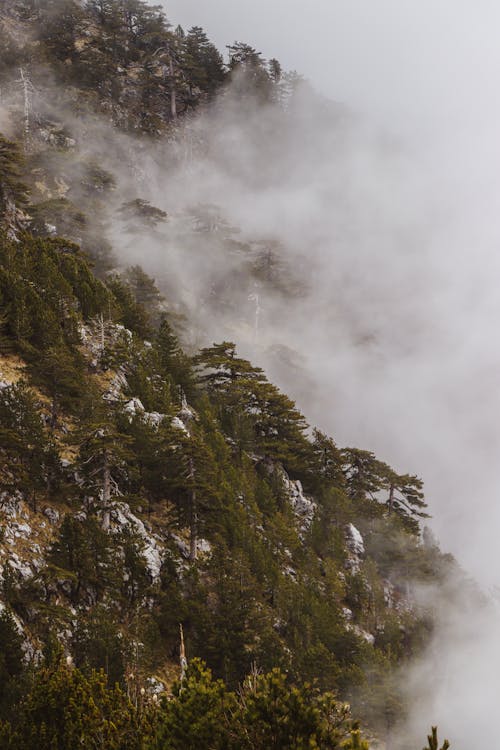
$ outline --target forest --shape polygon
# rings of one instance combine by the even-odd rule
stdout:
[[[442,552],[424,523],[430,512],[419,475],[398,471],[367,449],[341,446],[309,422],[296,404],[226,338],[194,348],[186,334],[191,322],[169,301],[169,289],[137,265],[123,264],[120,244],[107,231],[110,209],[131,236],[147,237],[168,221],[167,214],[138,195],[118,194],[119,179],[87,154],[63,117],[68,103],[89,130],[102,118],[117,134],[153,146],[159,141],[174,151],[186,125],[224,100],[228,90],[242,102],[274,109],[286,120],[302,78],[243,42],[234,42],[222,54],[201,28],[175,28],[161,8],[136,0],[1,1],[0,8],[0,487],[0,748],[66,749],[77,747],[158,750],[181,748],[341,748],[353,750],[382,747],[404,722],[409,708],[399,677],[429,645],[435,622],[434,605],[418,598],[422,586],[444,586],[452,576],[467,585],[454,558]],[[276,246],[244,258],[247,277],[284,295],[301,293],[292,269],[287,269]],[[199,205],[194,212],[198,242],[210,253],[212,209]],[[230,257],[246,251],[226,226],[222,249]],[[427,748],[446,750],[433,727]]]

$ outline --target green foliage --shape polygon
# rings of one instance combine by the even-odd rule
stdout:
[[[139,232],[143,230],[145,226],[153,229],[158,223],[163,222],[167,219],[167,213],[153,206],[147,201],[138,198],[123,204],[120,209],[120,214],[127,222],[129,231],[135,231]],[[135,266],[134,269],[138,269],[141,267]]]
[[[200,26],[194,26],[189,30],[182,43],[181,50],[181,64],[186,74],[189,85],[190,104],[196,103],[200,93],[204,93],[212,97],[220,86],[225,80],[226,74],[222,56],[214,45],[210,43],[206,34]]]
[[[126,642],[124,642],[123,634],[115,623],[110,621],[109,613],[104,606],[97,606],[87,614],[81,614],[74,632],[72,643],[75,664],[85,675],[90,676],[93,670],[97,671],[103,670],[106,675],[109,687],[117,684],[124,686],[125,682],[126,656]]]
[[[124,4],[117,0],[90,0],[82,7],[69,0],[52,1],[41,6],[38,12],[38,38],[41,45],[41,55],[59,78],[95,96],[111,110],[116,124],[126,129],[138,130],[154,135],[165,130],[168,119],[174,119],[205,98],[213,96],[225,79],[225,69],[221,55],[209,41],[201,28],[195,27],[186,35],[180,30],[172,32],[160,6],[151,6],[141,0],[129,0]],[[80,44],[83,37],[87,43]]]
[[[142,338],[150,338],[152,332],[150,318],[144,306],[137,301],[131,288],[118,276],[113,276],[107,280],[107,286],[113,294],[118,303],[120,310],[119,322]]]
[[[36,357],[39,352],[51,348],[65,347],[75,355],[75,345],[79,343],[78,324],[78,312],[89,316],[112,300],[110,295],[102,283],[95,278],[84,258],[75,246],[58,239],[35,239],[29,236],[23,237],[21,242],[15,243],[0,235],[0,309],[5,316],[4,335],[28,357]]]
[[[46,488],[57,459],[54,453],[54,448],[49,441],[39,411],[39,404],[27,384],[21,383],[0,388],[0,454],[2,461],[0,468],[0,491],[10,490],[12,492],[18,490],[32,496]]]
[[[236,747],[263,750],[267,748],[275,748],[281,750],[303,750],[317,748],[339,748],[345,729],[346,709],[329,694],[320,694],[307,684],[302,687],[289,686],[285,675],[278,668],[265,675],[253,675],[244,682],[241,698],[242,709],[239,719],[241,726]]]
[[[255,448],[265,459],[282,461],[296,472],[304,469],[304,460],[309,451],[309,444],[304,435],[307,425],[304,418],[296,408],[294,402],[267,381],[261,369],[253,366],[247,361],[236,356],[235,345],[229,341],[202,350],[193,360],[200,370],[199,378],[218,407],[221,424],[237,442],[239,450]]]
[[[26,750],[45,748],[52,750],[66,750],[72,747],[80,747],[89,750],[99,746],[119,750],[139,750],[142,746],[139,717],[126,697],[118,687],[108,688],[106,677],[103,672],[92,672],[87,678],[79,670],[66,666],[62,660],[49,666],[43,667],[36,672],[34,682],[13,723],[14,735],[12,744],[5,747],[22,747]]]
[[[221,750],[228,747],[228,720],[235,706],[235,696],[227,691],[225,684],[220,680],[215,680],[210,670],[205,667],[201,661],[194,659],[189,666],[184,680],[175,685],[173,691],[173,699],[165,702],[160,716],[157,741],[157,746],[175,750],[196,750],[202,748]]]
[[[358,449],[349,448],[342,450],[343,468],[348,495],[361,507],[375,516],[380,515],[380,510],[376,504],[383,503],[387,510],[388,515],[394,514],[398,515],[406,529],[411,533],[418,533],[419,528],[418,519],[429,517],[424,510],[427,506],[422,492],[423,484],[419,477],[408,475],[399,475],[390,467],[376,458],[372,452]]]
[[[21,679],[25,670],[24,657],[22,648],[23,638],[18,629],[11,613],[5,607],[0,613],[0,719],[8,716],[14,702],[18,698],[22,688]]]
[[[229,67],[233,82],[233,88],[242,97],[256,96],[262,102],[271,101],[272,89],[272,81],[265,62],[262,58],[262,54],[246,43],[236,42],[232,45],[228,45],[229,61]]]
[[[179,341],[167,319],[163,318],[154,341],[154,347],[157,354],[162,373],[168,377],[174,385],[180,387],[185,396],[189,398],[194,395],[194,377],[190,361],[181,349]]]
[[[14,142],[7,139],[0,132],[0,219],[6,210],[9,201],[21,207],[25,205],[27,201],[27,190],[21,179],[23,159],[22,153],[18,145]]]
[[[109,540],[100,523],[95,518],[82,516],[76,518],[66,514],[63,520],[58,535],[51,548],[48,558],[49,564],[55,567],[56,577],[68,579],[70,586],[70,597],[72,602],[77,603],[82,600],[92,604],[102,599],[106,591],[111,591],[117,587],[115,564],[111,553]]]
[[[339,448],[331,437],[310,428],[295,404],[227,341],[202,349],[194,358],[186,356],[164,311],[166,304],[154,280],[139,265],[105,276],[116,265],[105,237],[105,216],[114,209],[126,233],[156,235],[167,214],[132,194],[113,203],[114,179],[97,158],[76,157],[65,126],[57,127],[45,152],[28,156],[33,192],[39,175],[60,173],[69,184],[64,198],[54,187],[30,207],[34,237],[17,231],[17,241],[0,236],[0,352],[22,356],[28,382],[0,388],[0,509],[18,490],[36,514],[41,496],[59,509],[61,519],[43,527],[48,549],[44,565],[31,579],[20,581],[13,566],[3,567],[3,595],[29,625],[30,636],[46,645],[62,631],[78,668],[70,670],[56,658],[33,672],[32,689],[26,684],[17,631],[10,615],[0,616],[0,709],[13,723],[0,726],[0,746],[30,747],[189,748],[366,748],[366,743],[329,691],[352,699],[372,727],[384,730],[405,712],[393,684],[393,668],[419,651],[432,631],[432,614],[397,607],[415,580],[436,581],[451,562],[418,539],[419,520],[426,517],[422,481],[412,474],[399,474],[369,451]],[[262,103],[281,116],[300,79],[239,41],[229,48],[229,70],[201,27],[172,30],[160,8],[138,0],[48,0],[18,12],[35,20],[34,44],[21,51],[2,44],[0,62],[28,57],[41,68],[35,75],[65,82],[78,115],[96,107],[121,128],[157,137],[196,105],[211,101],[228,81],[240,107]],[[225,258],[238,258],[259,289],[298,296],[303,287],[282,264],[277,242],[246,243],[212,205],[188,211],[191,239],[208,258],[221,247]],[[184,624],[189,653],[204,657],[210,669],[195,659],[170,700],[155,708],[139,690],[146,672],[170,673],[178,655],[178,621]],[[21,154],[16,145],[0,137],[0,212],[25,200]],[[344,526],[353,522],[362,530],[367,555],[352,572]],[[161,576],[153,584],[146,560],[146,534],[155,534],[162,557]],[[312,520],[302,518],[293,503],[293,481],[300,479],[311,500]],[[231,267],[216,286],[217,305],[226,305],[234,275]],[[118,502],[132,506],[139,520],[119,528]],[[134,705],[111,685],[126,686]],[[364,641],[362,628],[376,635],[374,644]],[[383,599],[388,582],[393,605]],[[67,239],[46,237],[56,231]]]
[[[361,732],[359,729],[352,729],[350,738],[344,743],[342,745],[343,750],[369,750],[369,743],[362,739]]]

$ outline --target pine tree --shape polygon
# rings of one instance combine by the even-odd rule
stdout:
[[[20,148],[16,143],[7,139],[0,133],[0,220],[8,207],[9,201],[21,208],[25,206],[27,201],[27,187],[22,183],[21,175],[23,160]]]
[[[214,45],[210,43],[206,34],[201,27],[193,26],[188,32],[183,41],[181,62],[188,81],[191,103],[196,103],[198,96],[197,91],[204,93],[212,97],[224,81],[226,75],[222,56]]]
[[[108,750],[141,750],[142,744],[141,729],[138,715],[126,697],[118,687],[108,689],[106,675],[102,672],[92,672],[87,678],[77,669],[66,665],[61,656],[53,665],[41,667],[35,674],[33,685],[16,717],[15,727],[19,733],[19,746],[26,750],[39,750],[44,747],[53,750],[66,750],[77,747],[83,750],[92,750],[97,747],[104,747]]]
[[[129,285],[119,276],[113,276],[108,278],[106,283],[108,288],[112,293],[118,304],[120,312],[119,317],[119,321],[126,328],[134,332],[142,339],[150,339],[152,334],[150,317],[144,306],[138,303]]]
[[[385,505],[388,515],[396,514],[411,533],[418,533],[419,526],[418,519],[428,517],[424,509],[427,505],[422,491],[423,483],[418,477],[406,474],[401,476],[385,463],[377,459],[372,452],[359,449],[348,448],[342,450],[343,469],[348,495],[357,502],[365,502],[365,509],[371,507],[366,505],[366,501],[371,502],[372,511],[378,513],[377,505]]]
[[[181,348],[179,341],[170,324],[165,317],[161,323],[154,341],[154,347],[158,357],[160,366],[164,374],[171,378],[174,385],[179,386],[187,398],[191,398],[194,394],[194,377],[190,360],[184,353]]]
[[[263,675],[252,675],[244,681],[242,692],[242,709],[240,720],[242,724],[238,746],[242,750],[264,750],[269,747],[278,750],[305,750],[309,748],[338,749],[343,732],[342,725],[345,719],[343,706],[338,704],[331,695],[326,694],[320,697],[317,692],[309,685],[298,687],[287,684],[287,677],[278,669],[273,669],[270,673]]]
[[[0,454],[3,464],[0,468],[0,492],[20,490],[36,507],[36,494],[49,488],[52,472],[58,468],[54,465],[55,451],[45,432],[37,401],[29,387],[24,382],[0,388]]]
[[[83,369],[83,359],[80,354],[62,345],[49,347],[30,368],[34,382],[42,386],[51,399],[50,425],[53,430],[58,426],[61,409],[66,409],[73,412],[77,410],[85,389],[86,381]]]
[[[10,611],[4,608],[0,613],[0,719],[8,716],[14,702],[21,690],[21,678],[25,669],[23,647],[23,638]]]
[[[430,516],[423,510],[428,506],[424,500],[423,483],[418,477],[411,475],[398,475],[394,472],[390,471],[387,476],[388,492],[388,497],[386,503],[388,510],[388,514],[396,513],[404,520],[408,521],[413,529],[418,529],[418,525],[410,523],[419,518],[427,518]]]
[[[96,602],[101,600],[105,592],[115,592],[118,586],[116,565],[112,558],[108,537],[101,524],[92,516],[74,518],[67,514],[63,520],[57,537],[51,547],[48,556],[49,566],[48,575],[51,571],[60,576],[62,570],[69,580],[71,589],[70,600],[76,604],[82,601]]]
[[[82,477],[85,491],[92,494],[95,507],[101,516],[103,530],[108,532],[110,525],[110,512],[113,497],[124,493],[122,488],[126,487],[131,469],[129,465],[132,455],[129,446],[132,439],[119,431],[113,419],[107,414],[105,408],[97,408],[80,430],[80,443],[78,459],[79,471]]]
[[[120,217],[127,222],[127,230],[131,232],[143,232],[145,227],[153,230],[160,222],[166,221],[168,215],[164,211],[151,205],[148,201],[138,198],[122,204],[119,213]],[[139,266],[132,267],[141,270]]]
[[[173,690],[173,698],[163,704],[159,719],[158,733],[155,747],[164,747],[173,750],[195,750],[203,748],[211,748],[211,750],[223,750],[228,747],[230,717],[236,703],[234,694],[228,692],[226,687],[222,681],[214,679],[210,670],[198,659],[192,659],[189,664],[184,680],[175,684]]]
[[[262,101],[270,101],[272,93],[272,82],[266,66],[266,62],[262,58],[262,54],[249,45],[241,42],[236,42],[232,45],[227,45],[229,56],[229,67],[233,84],[233,89],[241,96],[249,97],[253,95]]]
[[[191,561],[196,560],[198,537],[208,514],[219,506],[220,493],[217,481],[217,466],[213,455],[203,438],[202,432],[193,426],[189,434],[177,429],[172,431],[166,459],[167,482],[173,492],[173,498],[177,508],[179,525],[187,525],[189,529],[189,557]]]
[[[314,458],[314,462],[311,468],[312,475],[320,478],[322,483],[326,483],[343,489],[345,485],[345,477],[343,471],[343,464],[342,453],[335,443],[333,439],[329,437],[317,429],[313,429],[312,451]]]

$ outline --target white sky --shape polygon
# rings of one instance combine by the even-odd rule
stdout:
[[[277,57],[286,69],[295,69],[309,78],[319,89],[333,98],[343,101],[397,127],[432,129],[437,123],[447,125],[496,100],[500,78],[500,57],[498,41],[500,22],[500,6],[489,0],[310,0],[306,3],[300,0],[165,0],[166,12],[172,23],[185,26],[201,25],[220,49],[236,40],[249,42],[267,57]]]

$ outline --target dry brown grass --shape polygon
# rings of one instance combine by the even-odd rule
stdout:
[[[25,372],[26,366],[22,359],[16,355],[4,354],[0,354],[0,380],[10,383],[16,383],[21,380]]]

